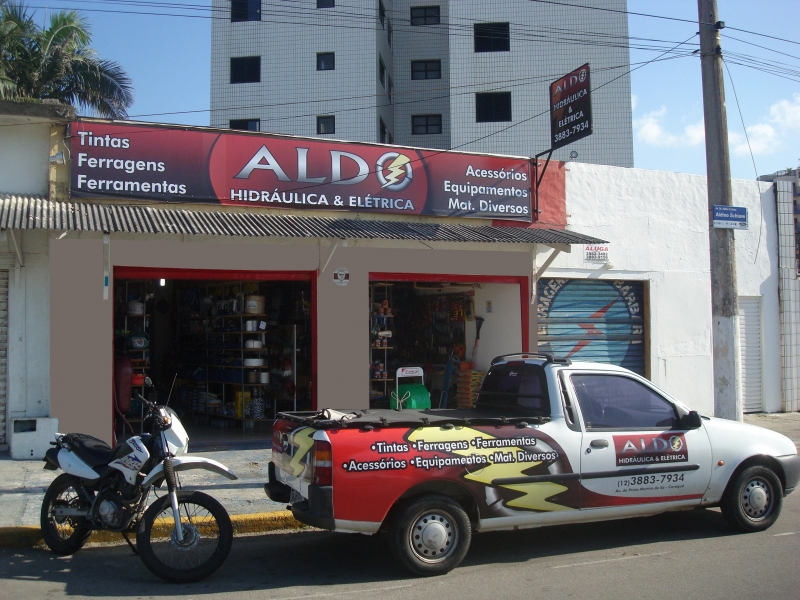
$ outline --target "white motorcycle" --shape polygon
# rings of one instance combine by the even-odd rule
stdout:
[[[119,531],[151,572],[173,583],[195,581],[210,575],[223,564],[232,546],[233,532],[229,514],[217,500],[201,492],[181,490],[177,472],[201,468],[233,479],[238,479],[225,465],[210,459],[186,456],[189,438],[175,412],[165,406],[158,406],[137,395],[147,408],[142,435],[132,437],[114,449],[95,437],[73,433],[56,435],[55,447],[46,452],[44,469],[65,471],[50,484],[44,498],[41,511],[41,530],[44,541],[53,552],[67,556],[81,549],[93,530]],[[159,496],[155,490],[167,483],[167,494]],[[148,507],[147,500],[152,489],[157,497]],[[136,548],[127,534],[136,531]],[[153,386],[147,377],[145,385]]]

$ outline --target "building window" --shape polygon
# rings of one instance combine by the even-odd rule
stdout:
[[[393,103],[392,95],[393,93],[393,82],[391,78],[391,77],[388,78],[387,93],[389,105]]]
[[[260,56],[230,58],[230,83],[232,84],[260,82]]]
[[[474,26],[474,50],[476,53],[481,52],[489,52],[510,51],[510,36],[509,23],[476,23]]]
[[[387,32],[388,44],[391,48],[392,45],[393,37],[393,28],[390,20],[387,25]]]
[[[503,122],[512,120],[511,101],[511,92],[498,92],[494,93],[476,93],[476,122]]]
[[[381,84],[385,89],[386,86],[386,68],[381,56],[379,56],[379,80]]]
[[[231,22],[256,21],[261,21],[261,0],[231,0]]]
[[[441,79],[441,60],[430,60],[428,61],[412,61],[411,66],[411,76],[412,80],[437,79]]]
[[[229,124],[229,128],[235,130],[256,131],[260,131],[260,119],[239,119],[235,120],[230,120]]]
[[[412,117],[412,135],[437,134],[442,134],[442,115],[416,115]]]
[[[331,52],[326,53],[317,53],[316,58],[316,67],[318,71],[335,70],[335,53]]]
[[[325,116],[317,116],[317,134],[331,134],[335,133],[335,116],[329,115]]]
[[[387,143],[387,139],[388,133],[386,126],[382,119],[381,120],[380,118],[379,123],[380,143]]]
[[[423,7],[410,7],[410,24],[413,26],[428,25],[440,24],[440,6],[425,6]]]
[[[317,8],[331,8],[335,7],[335,0],[317,0]]]
[[[381,25],[382,29],[383,28],[385,27],[386,15],[386,11],[383,2],[379,0],[378,11],[379,18]]]

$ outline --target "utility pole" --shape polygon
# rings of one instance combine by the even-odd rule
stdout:
[[[739,329],[734,234],[733,229],[716,229],[712,227],[713,205],[732,205],[732,194],[727,125],[720,40],[720,31],[725,25],[718,20],[717,0],[698,0],[698,16],[699,24],[706,152],[712,294],[712,330],[715,416],[741,422],[743,413],[740,383]]]

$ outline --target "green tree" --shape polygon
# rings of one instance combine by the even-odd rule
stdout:
[[[127,117],[127,109],[133,102],[132,82],[122,67],[115,62],[99,58],[95,50],[90,47],[91,31],[88,22],[75,11],[59,11],[51,14],[47,28],[37,26],[23,3],[2,3],[0,10],[0,99],[52,99],[81,108],[103,117],[120,119]]]

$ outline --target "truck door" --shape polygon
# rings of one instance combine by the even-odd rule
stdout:
[[[570,386],[578,405],[583,427],[581,458],[581,509],[653,505],[653,513],[662,510],[665,503],[699,504],[710,480],[711,468],[711,447],[704,428],[690,430],[678,429],[678,413],[673,403],[641,378],[623,373],[611,372],[573,372],[569,374]]]

